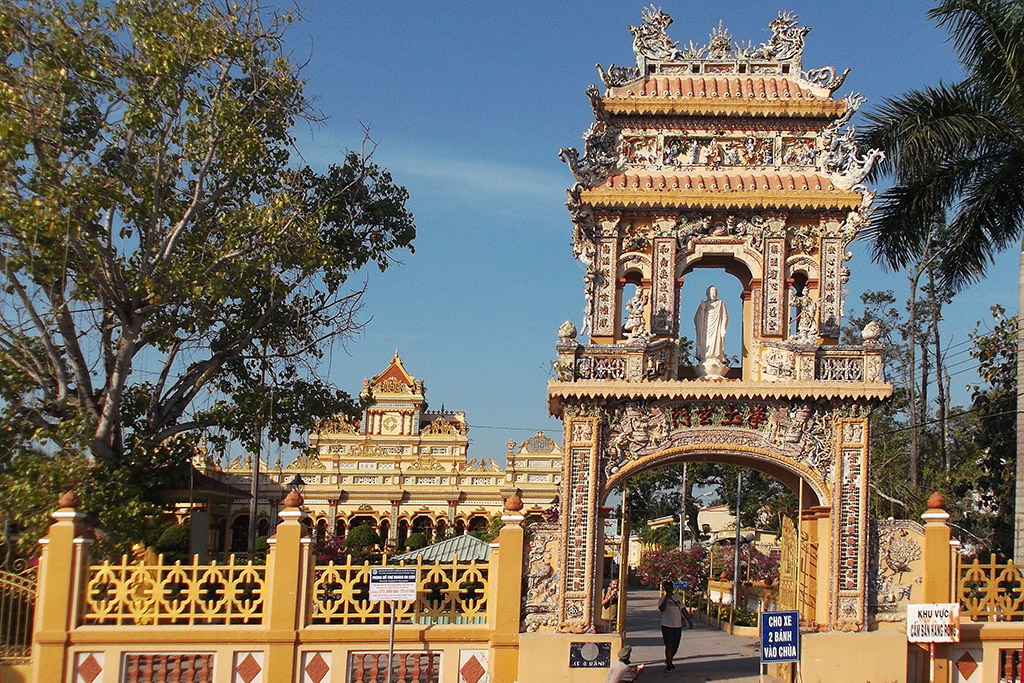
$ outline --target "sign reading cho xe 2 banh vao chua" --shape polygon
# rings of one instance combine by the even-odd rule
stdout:
[[[785,611],[783,612],[762,612],[761,617],[761,627],[760,660],[762,664],[771,663],[800,662],[800,652],[799,611]]]
[[[959,603],[923,603],[923,604],[907,604],[907,636],[909,642],[928,643],[942,643],[959,642],[960,638],[959,617]]]

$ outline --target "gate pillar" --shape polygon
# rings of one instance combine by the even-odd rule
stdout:
[[[599,520],[600,427],[599,412],[591,407],[567,407],[564,414],[564,459],[561,498],[561,534],[560,563],[561,567],[557,619],[560,631],[582,632],[591,628],[596,621],[596,601],[601,592],[596,580],[601,549],[597,547],[600,540],[597,527]]]

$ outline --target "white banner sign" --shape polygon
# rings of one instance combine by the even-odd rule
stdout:
[[[369,597],[370,601],[411,601],[416,599],[417,585],[417,570],[414,566],[407,568],[403,567],[393,568],[387,567],[385,568],[371,568],[370,572]]]
[[[960,605],[956,603],[907,604],[907,634],[909,642],[928,643],[948,643],[960,641],[959,609]]]

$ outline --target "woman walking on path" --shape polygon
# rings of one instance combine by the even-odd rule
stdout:
[[[683,619],[687,620],[690,630],[694,626],[689,611],[683,603],[681,596],[675,594],[673,583],[667,580],[662,582],[661,587],[663,594],[658,604],[658,608],[661,613],[661,626],[665,650],[666,672],[674,669],[673,660],[680,644],[682,629]]]

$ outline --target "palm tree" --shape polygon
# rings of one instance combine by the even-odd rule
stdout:
[[[887,159],[875,166],[872,180],[888,174],[896,183],[882,195],[866,234],[874,240],[874,258],[894,268],[904,268],[923,256],[929,243],[946,245],[936,256],[940,282],[957,290],[983,277],[995,254],[1019,242],[1024,224],[1024,5],[1018,0],[942,0],[926,15],[948,30],[966,75],[959,83],[912,91],[888,101],[869,117],[869,126],[860,136],[861,143],[884,150]],[[1024,383],[1024,316],[1018,315],[1017,362],[1017,441],[1014,558],[1024,562]],[[1024,251],[1022,247],[1017,310],[1024,313]]]

